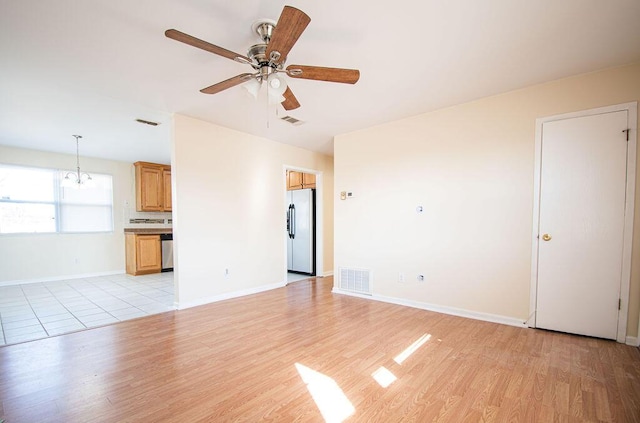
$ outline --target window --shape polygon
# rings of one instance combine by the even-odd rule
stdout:
[[[4,165],[0,165],[0,233],[37,233],[108,232],[113,230],[112,176],[92,173],[93,186],[80,188],[62,188],[59,183],[68,171]]]

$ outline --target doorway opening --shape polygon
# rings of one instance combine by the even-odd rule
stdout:
[[[284,203],[285,221],[285,284],[321,275],[322,269],[322,172],[316,170],[289,166],[284,166],[284,172],[285,205]]]

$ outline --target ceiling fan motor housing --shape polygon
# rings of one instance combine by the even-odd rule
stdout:
[[[280,62],[280,52],[272,52],[270,57],[266,57],[266,51],[277,23],[276,21],[269,19],[259,19],[253,23],[251,27],[253,32],[257,34],[263,42],[252,46],[248,51],[247,56],[254,62],[252,65],[255,69],[260,71],[260,77],[265,78],[276,70],[282,69],[286,58]]]
[[[250,47],[248,51],[247,55],[254,63],[256,65],[268,64],[268,60],[266,58],[266,54],[267,44],[257,44]]]
[[[257,78],[261,80],[266,80],[269,75],[283,68],[284,62],[276,63],[267,59],[266,54],[267,44],[256,44],[249,49],[247,55],[252,60],[252,67],[259,71]]]

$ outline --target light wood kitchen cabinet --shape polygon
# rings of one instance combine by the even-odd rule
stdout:
[[[316,175],[295,171],[287,171],[287,190],[294,190],[310,188],[316,188]]]
[[[127,273],[134,276],[161,272],[162,268],[161,241],[160,235],[154,234],[147,234],[125,233],[126,269]]]
[[[310,188],[316,188],[316,175],[314,174],[303,173],[303,189]]]
[[[171,166],[146,162],[134,162],[135,170],[136,200],[136,210],[147,212],[163,212],[172,210],[171,197]]]
[[[164,211],[172,211],[172,201],[171,178],[171,169],[169,166],[165,166],[162,171],[163,179],[163,189],[164,193],[163,202]]]
[[[287,171],[287,190],[291,190],[302,189],[303,181],[303,174],[302,172],[292,171]]]

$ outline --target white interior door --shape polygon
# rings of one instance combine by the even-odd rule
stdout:
[[[627,163],[627,142],[624,130],[628,128],[628,110],[619,111],[545,122],[542,126],[542,144],[541,153],[536,318],[536,327],[616,340],[622,271]]]

